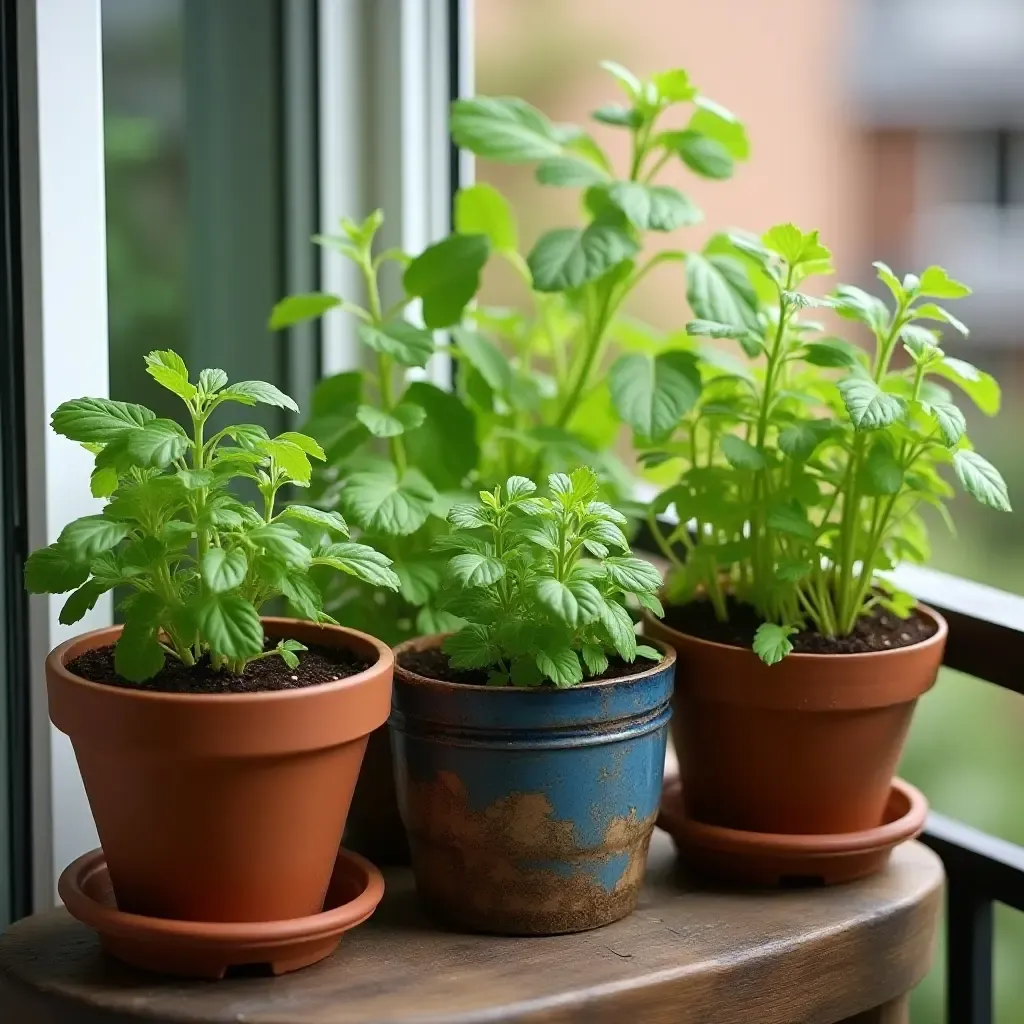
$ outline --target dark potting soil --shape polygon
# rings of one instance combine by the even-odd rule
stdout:
[[[399,658],[400,666],[409,671],[428,678],[470,685],[487,685],[488,669],[457,669],[450,665],[449,656],[436,647],[424,650],[403,652]],[[586,683],[617,678],[631,675],[657,663],[650,660],[638,657],[635,662],[629,663],[617,657],[609,658],[609,666],[601,676],[584,678]]]
[[[157,675],[141,684],[130,682],[117,674],[114,667],[114,649],[112,645],[89,651],[70,662],[66,668],[89,681],[127,688],[173,693],[208,694],[245,693],[299,689],[352,676],[370,667],[373,662],[354,652],[322,646],[311,646],[308,651],[298,652],[299,665],[291,670],[278,655],[250,662],[241,676],[213,669],[207,656],[191,668],[168,656],[163,669]],[[275,640],[266,644],[268,649],[277,645]]]
[[[849,654],[884,651],[908,646],[925,641],[938,630],[932,620],[916,611],[906,620],[877,607],[873,612],[859,620],[852,634],[846,637],[827,637],[813,630],[805,630],[790,636],[795,653],[830,654]],[[727,604],[729,621],[719,622],[709,601],[696,601],[683,605],[667,605],[664,623],[674,629],[698,638],[733,646],[750,648],[756,631],[763,621],[752,607],[729,598]]]

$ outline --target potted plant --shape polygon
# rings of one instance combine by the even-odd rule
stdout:
[[[591,469],[550,476],[547,497],[540,497],[532,480],[516,476],[449,512],[446,606],[465,623],[456,633],[411,639],[396,648],[396,684],[391,722],[400,809],[408,831],[417,888],[424,905],[441,919],[460,928],[502,934],[553,934],[594,928],[625,916],[635,907],[658,805],[670,709],[674,656],[669,648],[639,645],[624,600],[628,595],[657,614],[660,574],[648,563],[630,555],[619,512],[597,499],[598,479]]]
[[[581,224],[546,231],[525,257],[520,251],[518,225],[510,202],[492,185],[482,183],[460,189],[454,205],[455,232],[415,257],[380,244],[381,211],[358,223],[343,219],[340,235],[315,238],[355,265],[365,286],[365,304],[325,292],[288,296],[274,307],[269,326],[279,330],[334,310],[357,319],[357,336],[371,353],[372,371],[339,373],[318,383],[307,431],[325,447],[328,461],[314,479],[312,501],[325,509],[340,509],[370,543],[392,556],[401,584],[396,594],[368,594],[360,580],[336,578],[324,582],[325,605],[341,622],[380,633],[389,642],[456,629],[462,622],[440,606],[445,561],[433,548],[451,504],[519,473],[538,478],[587,464],[599,470],[603,498],[625,508],[633,481],[612,450],[622,424],[611,401],[604,365],[625,344],[635,380],[665,368],[699,387],[691,354],[658,356],[661,336],[621,313],[636,286],[660,266],[686,261],[691,291],[730,295],[749,288],[741,270],[724,254],[660,250],[640,262],[644,242],[700,222],[701,210],[678,190],[657,180],[668,165],[681,165],[700,177],[724,181],[749,153],[744,128],[732,113],[700,93],[683,69],[668,70],[643,81],[610,61],[604,65],[626,95],[628,105],[607,104],[592,114],[597,124],[631,136],[629,164],[617,171],[605,149],[583,128],[557,124],[520,98],[473,97],[453,103],[450,124],[455,143],[486,160],[536,163],[536,181],[544,187],[582,189]],[[404,835],[394,802],[386,731],[371,739],[345,842],[381,862],[407,861]],[[528,292],[523,310],[471,304],[489,259],[511,265]],[[434,331],[449,329],[447,351],[457,363],[455,390],[450,393],[425,380],[407,381],[404,370],[422,370],[436,351]],[[629,409],[628,423],[640,423],[645,415],[642,394]],[[422,300],[422,326],[402,318],[415,301]],[[684,113],[678,127],[666,127],[665,118]]]
[[[723,306],[701,308],[687,330],[694,336],[737,339],[758,368],[706,369],[701,396],[678,423],[664,423],[659,436],[640,439],[649,460],[680,459],[681,475],[652,505],[650,527],[670,562],[665,622],[647,619],[647,632],[675,645],[680,661],[677,725],[686,813],[692,821],[742,832],[828,837],[878,828],[888,819],[893,776],[917,698],[933,685],[942,658],[947,626],[939,615],[898,590],[885,574],[899,561],[926,561],[929,547],[920,509],[933,506],[942,516],[952,490],[940,473],[949,465],[965,490],[993,508],[1010,509],[1006,486],[997,470],[970,446],[964,416],[943,384],[955,383],[988,415],[997,412],[1000,391],[990,375],[943,353],[933,322],[967,333],[962,323],[935,300],[958,299],[970,290],[935,266],[899,279],[882,263],[874,266],[891,295],[891,306],[856,287],[841,286],[826,300],[800,290],[806,279],[831,272],[830,253],[817,236],[785,223],[757,238],[734,236],[759,293],[773,298],[748,306],[741,320]],[[828,334],[804,313],[823,306],[869,329],[872,350]],[[673,505],[680,524],[666,534],[656,516]]]
[[[108,499],[101,513],[68,523],[55,543],[32,554],[26,565],[26,587],[34,593],[70,593],[59,621],[73,625],[110,589],[123,589],[124,624],[82,635],[54,649],[45,663],[51,719],[72,739],[120,912],[194,922],[269,922],[303,918],[321,911],[368,735],[388,718],[393,656],[380,640],[333,624],[311,574],[318,565],[391,589],[399,585],[386,557],[367,545],[349,542],[341,514],[296,504],[277,509],[278,492],[286,486],[308,487],[313,459],[325,456],[313,438],[290,431],[271,438],[261,426],[233,423],[213,431],[209,418],[226,403],[267,404],[297,411],[293,401],[272,385],[252,380],[230,384],[222,369],[206,369],[193,381],[177,353],[158,350],[145,358],[150,376],[184,401],[189,431],[140,405],[95,398],[66,401],[52,415],[53,430],[95,453],[93,495]],[[304,620],[259,617],[262,606],[281,595]],[[253,483],[260,499],[253,506],[234,495],[236,481]]]

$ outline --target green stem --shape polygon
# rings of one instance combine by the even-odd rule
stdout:
[[[602,347],[603,338],[619,302],[613,302],[611,290],[605,296],[593,326],[586,341],[586,346],[579,371],[571,389],[561,409],[556,421],[556,426],[564,428],[571,419],[583,394],[591,373]]]

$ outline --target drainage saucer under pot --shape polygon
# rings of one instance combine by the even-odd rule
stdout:
[[[58,892],[70,914],[99,933],[104,950],[127,964],[152,971],[188,977],[223,978],[229,968],[266,964],[275,976],[306,967],[330,955],[337,947],[343,933],[369,919],[383,896],[384,884],[380,871],[366,859],[345,850],[340,852],[322,912],[306,917],[274,922],[193,922],[150,917],[118,911],[102,850],[95,850],[74,861],[60,876]]]
[[[882,870],[895,846],[920,834],[924,826],[929,805],[919,790],[900,779],[894,779],[882,824],[875,828],[857,832],[822,835],[773,834],[749,832],[699,822],[687,816],[681,779],[677,777],[665,781],[657,825],[673,837],[683,863],[699,875],[736,884],[775,887],[839,884],[868,876]]]

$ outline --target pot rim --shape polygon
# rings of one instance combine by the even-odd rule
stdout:
[[[833,662],[840,661],[849,664],[900,655],[909,652],[925,651],[944,644],[948,635],[948,623],[942,614],[923,602],[917,602],[914,609],[923,613],[936,624],[936,632],[926,639],[912,644],[879,651],[836,653],[791,652],[779,663],[792,662],[807,664],[824,659]],[[735,655],[756,657],[752,648],[709,640],[682,631],[666,624],[652,615],[647,609],[642,609],[642,621],[645,628],[652,626],[665,634],[683,638],[689,643],[707,650],[721,652],[721,656]],[[647,639],[655,639],[646,633]]]
[[[394,667],[394,655],[391,648],[372,635],[344,626],[319,623],[283,616],[260,616],[261,623],[274,631],[270,635],[289,635],[289,630],[294,624],[324,632],[324,646],[352,648],[351,644],[325,642],[332,636],[358,639],[377,652],[377,659],[365,669],[353,675],[295,689],[258,691],[250,693],[178,693],[112,685],[89,680],[70,671],[66,666],[72,648],[82,648],[77,654],[115,643],[124,628],[120,625],[102,627],[70,638],[51,650],[45,660],[45,673],[112,699],[117,697],[155,704],[167,703],[208,707],[226,704],[293,702],[315,694],[320,695],[347,689],[355,689],[379,677],[380,673]],[[103,642],[93,643],[88,641],[101,638]]]
[[[458,688],[458,692],[477,693],[485,692],[489,693],[522,694],[530,692],[544,694],[589,690],[593,691],[638,680],[672,667],[677,660],[677,652],[670,644],[658,638],[645,636],[662,654],[661,660],[651,663],[648,667],[635,672],[600,680],[586,680],[568,687],[551,689],[547,687],[493,686],[456,682],[424,676],[403,667],[400,663],[400,655],[410,650],[429,649],[438,645],[452,633],[438,633],[409,638],[393,648],[396,681],[400,676],[404,682],[441,688]]]

